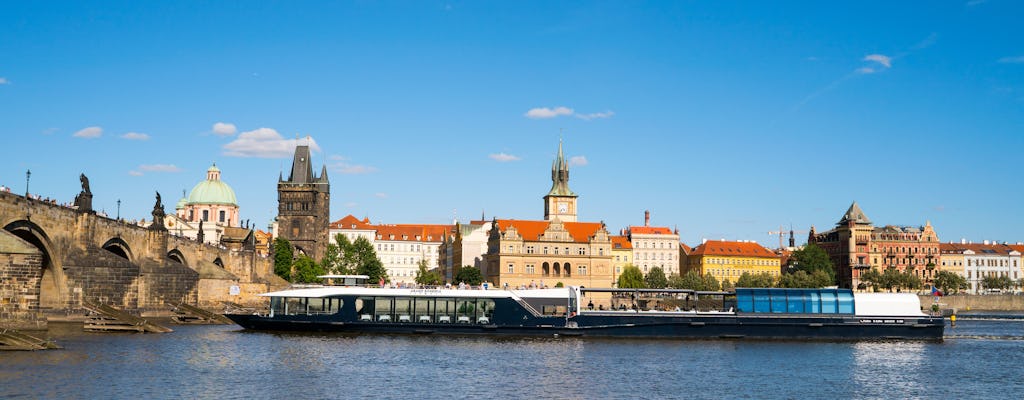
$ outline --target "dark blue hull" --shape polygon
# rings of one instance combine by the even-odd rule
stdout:
[[[568,319],[555,317],[540,318],[531,325],[478,324],[383,323],[377,322],[339,321],[327,316],[290,315],[271,318],[266,316],[235,314],[227,316],[245,329],[273,331],[295,331],[372,333],[490,335],[523,336],[561,336],[683,339],[704,339],[827,340],[880,340],[889,339],[942,341],[945,320],[937,317],[923,317],[874,319],[865,317],[847,316],[824,317],[820,316],[704,315],[682,316],[678,314],[661,316],[610,312],[606,313],[588,313]]]

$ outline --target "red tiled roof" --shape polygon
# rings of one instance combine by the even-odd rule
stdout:
[[[377,240],[413,241],[428,242],[440,242],[445,234],[450,232],[453,227],[452,225],[409,225],[376,225],[372,227],[376,230]]]
[[[672,234],[672,230],[666,227],[637,226],[630,226],[629,231],[633,234],[661,234],[670,235]]]
[[[692,255],[700,256],[704,255],[725,256],[766,257],[778,258],[778,255],[755,242],[714,241],[710,240],[693,249]]]
[[[687,245],[683,243],[680,242],[680,246],[684,253],[688,255],[692,253],[693,249]]]
[[[610,236],[611,241],[613,250],[616,249],[632,249],[632,245],[626,236]]]
[[[551,221],[504,220],[498,219],[497,223],[500,232],[505,232],[510,226],[514,226],[520,235],[526,241],[536,241],[544,233]],[[602,224],[598,222],[593,223],[589,222],[564,222],[563,225],[575,242],[582,243],[586,243],[596,232],[602,228]]]
[[[350,214],[343,218],[331,223],[330,226],[331,229],[354,229],[364,229],[370,230],[374,229],[370,222],[368,218],[364,218],[362,221]]]
[[[1021,249],[1016,247],[1024,247],[1015,245],[997,244],[971,243],[973,244],[949,243],[940,243],[939,246],[940,253],[950,253],[957,254],[962,253],[967,250],[971,250],[977,254],[986,254],[985,250],[990,250],[995,252],[995,254],[1000,254],[1004,255],[1009,253],[1014,250],[1021,251]]]

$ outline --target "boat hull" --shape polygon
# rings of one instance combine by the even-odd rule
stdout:
[[[233,314],[226,315],[244,329],[266,331],[292,331],[370,333],[435,334],[528,336],[564,336],[620,338],[699,339],[814,340],[885,340],[889,339],[942,341],[945,322],[939,317],[876,318],[851,316],[821,317],[792,316],[706,315],[682,316],[616,315],[616,313],[578,315],[571,319],[551,318],[562,322],[540,325],[512,325],[393,323],[341,321],[322,316],[298,316],[271,317],[255,315]]]

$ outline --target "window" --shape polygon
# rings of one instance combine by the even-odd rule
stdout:
[[[222,210],[220,211],[219,212],[219,222],[224,223],[226,218],[226,211]]]
[[[203,210],[202,213],[202,220],[205,221],[209,221],[209,210]]]
[[[526,265],[526,273],[529,274],[535,274],[535,266],[531,264],[527,264],[529,265]]]
[[[587,275],[587,266],[583,265],[579,266],[578,265],[577,270],[578,274],[582,276]]]
[[[511,263],[507,265],[507,273],[511,274],[514,273],[514,264]]]

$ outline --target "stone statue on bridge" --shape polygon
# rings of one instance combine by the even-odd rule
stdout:
[[[201,219],[200,218],[199,222],[197,234],[196,238],[197,242],[202,243],[204,242],[205,237],[203,225],[203,220]]]
[[[152,213],[153,221],[149,227],[149,229],[154,230],[167,230],[164,224],[165,214],[162,203],[161,196],[157,190],[156,195],[156,202],[153,209]]]
[[[74,204],[77,210],[80,212],[96,213],[92,208],[92,198],[93,196],[90,189],[88,178],[84,174],[80,174],[80,180],[82,187],[81,192],[75,197]]]

